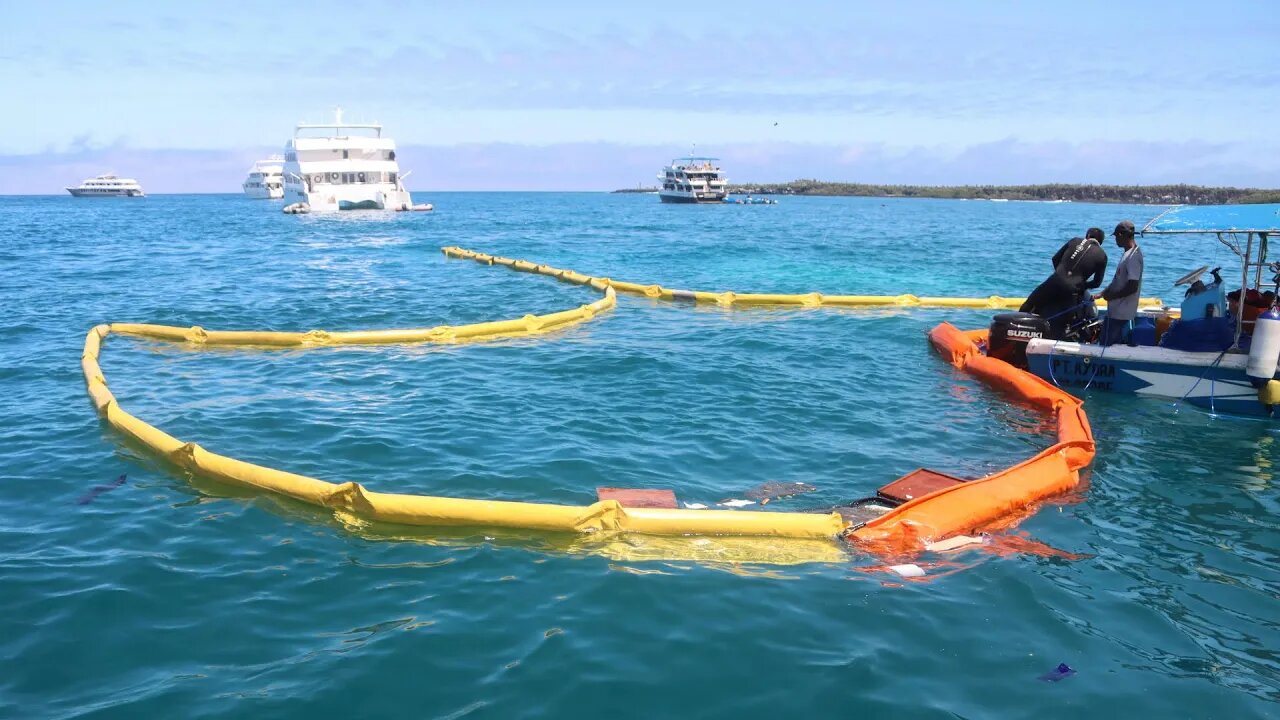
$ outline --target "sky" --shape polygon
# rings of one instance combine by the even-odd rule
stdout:
[[[779,182],[802,178],[849,182],[932,184],[1173,183],[1280,188],[1280,12],[1271,0],[1194,3],[1144,2],[831,2],[609,3],[591,2],[349,3],[77,2],[0,1],[0,194],[53,193],[106,170],[137,178],[149,192],[237,192],[251,162],[281,150],[297,122],[329,120],[340,105],[347,120],[380,121],[400,146],[399,160],[411,190],[605,190],[651,183],[668,159],[691,152],[719,157],[731,182]]]

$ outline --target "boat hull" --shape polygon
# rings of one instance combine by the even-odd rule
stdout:
[[[1257,390],[1244,371],[1248,359],[1244,353],[1187,352],[1152,346],[1102,346],[1032,339],[1027,348],[1028,367],[1033,374],[1068,390],[1099,390],[1168,399],[1188,403],[1217,413],[1269,417],[1276,416],[1272,408],[1259,401]]]
[[[679,194],[659,192],[660,199],[662,203],[685,204],[718,204],[724,202],[725,194],[708,193],[702,196],[697,196],[690,194]]]
[[[329,212],[363,210],[376,210],[410,208],[413,204],[408,191],[390,189],[390,185],[384,186],[388,189],[380,189],[376,186],[339,186],[332,188],[323,184],[315,192],[299,192],[291,188],[295,186],[286,185],[286,204],[305,203],[310,206],[312,212],[324,213]]]
[[[338,207],[339,211],[364,210],[376,210],[385,209],[383,204],[375,200],[364,200],[360,201],[344,200],[339,200]]]
[[[135,197],[140,198],[146,196],[142,191],[129,189],[89,190],[78,188],[66,188],[69,193],[75,197]]]

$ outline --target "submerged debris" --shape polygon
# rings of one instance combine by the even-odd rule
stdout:
[[[801,482],[790,482],[770,481],[746,491],[745,496],[750,499],[759,501],[761,505],[767,504],[770,500],[789,497],[804,493],[815,492],[817,487]]]
[[[108,484],[97,485],[76,500],[76,505],[84,505],[90,503],[99,495],[119,487],[125,483],[126,479],[126,474],[121,474],[116,480]]]

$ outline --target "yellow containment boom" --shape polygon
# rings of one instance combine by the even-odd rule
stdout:
[[[400,343],[457,343],[545,334],[591,320],[616,306],[616,291],[642,287],[446,247],[445,253],[547,274],[603,291],[603,298],[575,309],[502,321],[420,329],[332,332],[215,331],[146,324],[103,324],[92,328],[86,336],[81,363],[88,393],[98,414],[115,430],[184,471],[240,487],[276,493],[335,513],[340,518],[413,526],[466,526],[561,532],[597,536],[620,532],[666,537],[671,544],[686,536],[719,536],[742,539],[738,559],[762,562],[832,561],[841,557],[835,539],[844,536],[872,553],[892,555],[919,551],[926,543],[988,525],[1076,485],[1079,472],[1094,456],[1092,436],[1079,400],[1022,371],[979,354],[972,337],[944,324],[930,334],[936,348],[958,366],[1057,417],[1060,440],[1055,446],[1010,469],[914,499],[862,525],[853,525],[838,512],[800,513],[694,509],[624,507],[614,499],[581,506],[423,496],[371,491],[358,482],[335,483],[236,460],[173,437],[122,409],[108,386],[98,361],[105,338],[114,333],[201,346],[292,347]],[[655,544],[641,551],[604,547],[601,552],[642,558],[689,552],[689,548]],[[793,552],[750,542],[749,538],[784,538],[811,541]],[[654,298],[680,293],[650,286],[642,293]],[[810,296],[747,296],[786,298]]]
[[[891,296],[867,295],[831,295],[815,292],[803,294],[763,294],[737,293],[732,291],[716,292],[673,289],[656,284],[644,284],[613,280],[606,277],[597,277],[527,261],[501,257],[453,246],[442,248],[442,252],[449,258],[471,259],[484,264],[505,266],[518,271],[547,275],[569,283],[611,287],[619,292],[663,300],[715,304],[725,307],[786,306],[814,308],[823,307],[902,307],[1018,309],[1026,298],[1007,298],[995,295],[984,298],[962,298],[927,296],[907,294]],[[1159,307],[1164,305],[1159,298],[1142,298],[1139,304],[1143,307]],[[1099,300],[1098,305],[1105,308],[1107,302]]]
[[[540,334],[589,320],[617,304],[614,290],[602,285],[605,296],[600,300],[573,310],[506,321],[430,329],[335,333],[224,332],[156,325],[119,324],[95,326],[86,337],[81,362],[89,394],[99,415],[113,428],[179,468],[237,486],[273,492],[319,507],[345,512],[364,520],[418,526],[482,526],[585,533],[616,531],[661,535],[703,535],[758,536],[834,540],[846,525],[838,513],[819,514],[640,508],[624,508],[614,499],[581,506],[449,498],[374,492],[355,482],[335,483],[257,465],[213,453],[194,443],[179,440],[123,410],[108,387],[98,361],[103,340],[114,332],[162,340],[200,344],[270,347],[352,344],[473,341]]]
[[[108,326],[110,332],[172,342],[184,342],[198,345],[256,347],[304,347],[352,345],[435,343],[455,343],[534,335],[555,331],[593,319],[597,313],[616,307],[616,293],[604,283],[594,282],[589,284],[606,294],[601,300],[574,309],[542,315],[526,315],[518,319],[456,326],[441,326],[417,329],[394,329],[346,332],[332,332],[318,329],[305,332],[239,331],[210,331],[198,326],[187,328],[148,324],[115,323]]]

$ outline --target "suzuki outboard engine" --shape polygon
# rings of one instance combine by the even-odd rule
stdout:
[[[1027,344],[1031,339],[1044,338],[1049,334],[1049,322],[1034,313],[1013,312],[996,315],[990,326],[988,345],[988,356],[1003,360],[1019,368],[1027,368],[1026,350]]]

